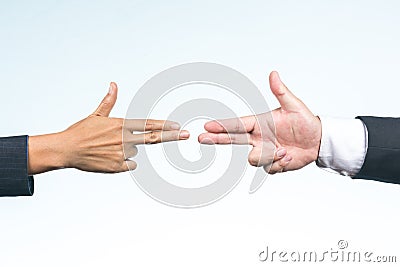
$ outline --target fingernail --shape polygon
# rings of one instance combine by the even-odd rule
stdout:
[[[201,144],[213,144],[213,141],[209,138],[205,138],[201,140]]]
[[[180,125],[177,123],[172,123],[174,124],[170,125],[170,128],[174,130],[179,130],[180,129]]]
[[[111,95],[113,91],[113,87],[111,83],[109,89],[108,95],[109,93]]]
[[[287,152],[286,149],[282,148],[279,148],[276,154],[278,157],[282,157],[286,155]]]
[[[179,137],[182,138],[186,139],[190,136],[189,132],[185,131],[181,131],[183,132],[180,132]]]
[[[286,156],[282,159],[286,162],[290,162],[292,159],[293,158],[289,155]]]

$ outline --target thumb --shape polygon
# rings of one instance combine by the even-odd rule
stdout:
[[[92,115],[97,116],[108,117],[112,109],[116,102],[118,89],[116,83],[112,82],[111,81],[108,94],[105,96],[100,104]]]
[[[272,92],[275,96],[279,102],[283,110],[290,110],[294,111],[300,109],[302,105],[304,105],[297,97],[290,92],[290,91],[281,80],[279,76],[278,72],[274,71],[270,73],[269,79],[270,87]]]

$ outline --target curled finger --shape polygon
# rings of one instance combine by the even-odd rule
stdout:
[[[273,152],[275,148],[275,147],[272,143],[268,142],[263,142],[257,146],[253,147],[248,156],[248,160],[251,165],[257,167],[264,166],[268,165],[269,167],[273,162],[275,158],[275,154]]]
[[[138,148],[134,145],[131,143],[125,143],[124,146],[124,153],[125,159],[131,158],[136,156],[138,152]]]
[[[286,155],[285,157],[279,160],[274,162],[269,169],[264,168],[264,170],[270,174],[276,174],[274,173],[284,172],[286,167],[292,159],[293,158],[289,155]]]

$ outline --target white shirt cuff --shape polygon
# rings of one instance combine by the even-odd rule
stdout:
[[[367,150],[368,144],[368,137],[367,130],[363,122],[358,119],[339,119],[323,117],[323,118],[320,117],[322,128],[322,134],[319,154],[317,162],[318,166],[324,169],[328,169],[332,170],[336,173],[347,176],[353,176],[357,174],[361,168],[363,164]]]

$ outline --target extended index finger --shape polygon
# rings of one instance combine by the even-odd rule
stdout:
[[[214,120],[206,123],[204,126],[205,130],[209,132],[216,133],[244,133],[251,132],[254,128],[254,126],[256,122],[256,117],[254,116],[245,116],[247,117],[234,118],[218,120]]]
[[[190,135],[188,131],[185,130],[181,131],[176,130],[174,131],[155,131],[138,134],[131,134],[125,138],[125,143],[129,143],[137,145],[142,144],[158,144],[156,143],[175,141],[186,140],[188,139]]]

